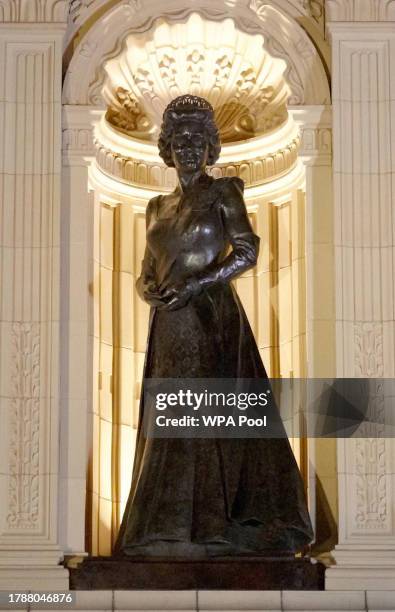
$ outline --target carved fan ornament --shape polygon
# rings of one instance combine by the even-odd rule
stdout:
[[[161,19],[153,31],[131,36],[127,39],[123,51],[118,57],[107,62],[105,66],[106,78],[103,90],[103,95],[108,105],[106,118],[115,128],[136,138],[150,141],[156,139],[165,107],[174,98],[182,94],[191,93],[207,98],[213,106],[223,142],[235,142],[266,133],[284,124],[287,119],[286,103],[291,93],[283,77],[286,66],[284,60],[272,58],[264,48],[264,38],[260,35],[251,35],[237,30],[233,21],[229,19],[219,22],[212,22],[202,19],[198,14],[192,14],[185,23],[170,24]]]

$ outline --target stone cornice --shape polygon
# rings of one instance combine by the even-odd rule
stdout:
[[[286,124],[277,131],[237,143],[223,144],[219,162],[211,171],[214,177],[229,176],[238,176],[245,181],[246,186],[257,186],[282,176],[291,170],[297,162],[300,140],[298,127],[290,117]],[[162,188],[172,190],[177,182],[174,170],[166,167],[159,156],[156,144],[134,139],[118,132],[102,117],[96,124],[94,138],[97,165],[106,174],[120,181],[150,189]]]
[[[100,108],[93,109],[88,106],[63,106],[63,160],[66,165],[87,163],[96,157],[98,165],[104,173],[126,183],[131,183],[155,190],[163,185],[172,190],[175,183],[174,171],[164,166],[154,145],[146,143],[138,143],[116,132],[106,123],[100,125],[100,130],[95,137],[93,124],[99,125],[105,111]],[[294,124],[282,137],[270,144],[261,138],[250,141],[247,149],[246,144],[229,146],[224,147],[222,160],[226,162],[218,165],[212,172],[217,176],[229,174],[240,176],[245,180],[247,185],[263,184],[284,173],[288,172],[295,162],[296,157],[302,157],[305,164],[310,160],[315,163],[331,164],[332,156],[332,114],[330,106],[308,106],[304,107],[289,107],[289,113]],[[134,145],[140,150],[132,152]],[[239,149],[244,147],[244,154]]]
[[[392,34],[395,38],[395,21],[362,21],[358,22],[340,21],[336,21],[327,23],[327,31],[332,35],[339,33],[340,34],[346,33],[348,39],[360,39],[361,33],[368,36],[371,34],[372,36],[377,38],[378,33]]]
[[[120,181],[137,186],[141,186],[150,189],[172,190],[176,184],[176,177],[174,169],[168,168],[162,163],[155,163],[123,156],[108,149],[96,140],[95,144],[97,150],[96,157],[97,165],[104,173]],[[238,176],[245,181],[246,187],[260,185],[284,175],[293,168],[297,160],[300,141],[297,136],[287,146],[277,150],[263,157],[223,164],[219,163],[209,171],[216,178],[224,176]]]
[[[66,23],[58,22],[54,22],[50,23],[46,22],[36,22],[32,23],[24,22],[0,22],[0,30],[3,36],[14,36],[19,39],[29,37],[29,42],[33,42],[37,40],[42,40],[42,36],[59,38],[61,43],[66,31],[67,25]]]

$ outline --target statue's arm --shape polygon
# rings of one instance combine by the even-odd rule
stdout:
[[[146,245],[144,255],[141,266],[141,272],[139,277],[136,282],[136,289],[139,297],[152,306],[160,306],[164,304],[159,293],[156,278],[156,268],[155,259],[147,243]],[[146,229],[148,228],[153,208],[156,202],[156,198],[154,198],[148,202],[146,213]]]
[[[216,283],[223,283],[228,282],[256,264],[259,250],[259,237],[254,233],[249,220],[243,196],[243,180],[233,177],[223,181],[221,203],[221,212],[224,228],[232,247],[232,251],[222,262],[214,263],[178,284],[167,288],[163,294],[164,299],[168,300],[164,308],[168,310],[172,310],[183,307],[193,295],[197,295],[204,289]]]
[[[221,211],[224,227],[232,247],[232,251],[222,262],[210,265],[204,270],[196,275],[196,279],[199,283],[201,288],[207,287],[217,282],[228,282],[250,268],[256,265],[258,256],[260,239],[253,231],[246,208],[243,196],[244,182],[236,177],[224,181],[221,202]]]

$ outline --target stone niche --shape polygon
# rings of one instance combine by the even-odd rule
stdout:
[[[148,308],[135,295],[134,287],[145,246],[145,206],[154,193],[171,191],[176,185],[175,170],[165,166],[159,156],[156,144],[165,107],[174,97],[191,92],[206,98],[213,105],[223,144],[219,162],[208,171],[215,177],[238,176],[245,181],[245,199],[252,224],[263,238],[261,253],[257,267],[243,275],[235,283],[247,313],[265,364],[271,376],[305,376],[307,370],[306,347],[306,306],[305,207],[306,171],[300,156],[303,138],[298,120],[288,106],[293,93],[285,76],[287,61],[268,53],[265,36],[256,32],[246,33],[233,19],[213,20],[192,11],[184,20],[176,21],[162,17],[144,31],[127,35],[115,56],[104,61],[99,95],[107,106],[96,119],[94,133],[95,159],[89,170],[89,181],[94,194],[95,237],[94,324],[94,358],[101,389],[94,394],[93,431],[101,433],[93,438],[93,456],[89,495],[90,515],[90,551],[99,555],[110,555],[129,490],[136,429],[139,393],[146,342]],[[293,448],[307,483],[307,442],[292,439]],[[118,464],[111,459],[111,447],[116,453]]]

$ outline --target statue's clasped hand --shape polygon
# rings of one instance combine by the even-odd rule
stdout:
[[[162,296],[156,283],[152,282],[144,287],[143,292],[143,297],[145,302],[154,307],[162,307],[165,303],[162,298]]]
[[[201,286],[198,280],[193,278],[191,278],[175,283],[168,284],[159,287],[159,291],[163,304],[158,307],[164,310],[176,310],[186,305],[192,296],[197,295],[201,292]]]

